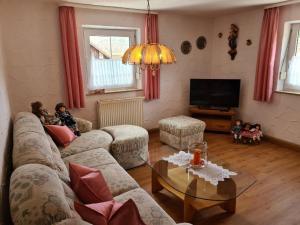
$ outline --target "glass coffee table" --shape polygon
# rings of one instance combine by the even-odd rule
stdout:
[[[195,212],[199,210],[215,206],[219,206],[230,213],[235,213],[236,207],[236,199],[256,182],[256,179],[251,175],[239,170],[234,169],[230,164],[222,163],[221,161],[210,159],[215,163],[238,174],[234,176],[230,176],[230,178],[225,178],[224,181],[219,181],[217,185],[214,185],[200,177],[191,173],[189,166],[179,166],[162,159],[163,157],[167,157],[176,153],[178,151],[172,150],[166,146],[161,147],[163,148],[156,149],[151,153],[149,159],[146,160],[148,166],[150,166],[152,173],[152,192],[155,193],[163,189],[165,189],[183,201],[184,205],[184,221],[189,222],[191,221]]]

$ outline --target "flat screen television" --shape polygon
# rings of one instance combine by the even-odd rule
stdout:
[[[201,107],[227,109],[231,107],[239,107],[240,83],[240,79],[190,79],[190,105],[195,105]]]

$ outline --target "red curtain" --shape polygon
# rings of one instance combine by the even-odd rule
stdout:
[[[148,68],[145,70],[144,85],[144,90],[145,98],[146,100],[150,100],[159,99],[160,95],[160,70],[153,71]],[[148,15],[145,16],[145,31],[144,29],[145,39],[146,44],[149,35],[149,42],[154,43],[158,43],[159,41],[158,26],[158,15],[154,15],[150,14],[148,19]],[[149,29],[146,28],[149,26]]]
[[[59,17],[60,23],[63,52],[65,69],[65,76],[66,88],[68,103],[69,108],[83,108],[85,104],[84,101],[84,94],[83,81],[80,60],[78,42],[77,33],[77,29],[75,15],[75,11],[73,7],[61,6],[63,7],[59,7]]]
[[[269,9],[265,9],[264,14],[261,32],[259,49],[257,62],[256,73],[255,85],[254,96],[254,100],[265,102],[270,102],[272,97],[273,92],[274,78],[274,67],[276,50],[277,40],[277,35],[279,19],[279,8],[271,8]]]

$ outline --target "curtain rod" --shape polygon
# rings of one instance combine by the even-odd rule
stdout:
[[[288,5],[300,3],[300,0],[287,0],[289,1],[285,1],[283,2],[277,3],[270,5],[269,5],[263,8],[266,9],[277,7],[287,6]]]
[[[122,7],[113,7],[105,6],[95,5],[80,3],[76,3],[64,2],[58,5],[61,6],[68,6],[76,8],[92,9],[97,10],[113,11],[122,12],[139,13],[143,14],[147,14],[147,10],[133,9]],[[158,12],[155,12],[151,10],[151,14],[158,14]]]

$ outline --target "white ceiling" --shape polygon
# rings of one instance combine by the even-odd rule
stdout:
[[[157,11],[172,11],[181,13],[186,14],[200,15],[207,16],[215,16],[219,14],[223,14],[237,11],[255,7],[263,6],[280,2],[288,1],[286,0],[150,0],[151,9]],[[146,0],[62,0],[65,2],[96,5],[98,6],[115,7],[145,10],[146,8]]]

